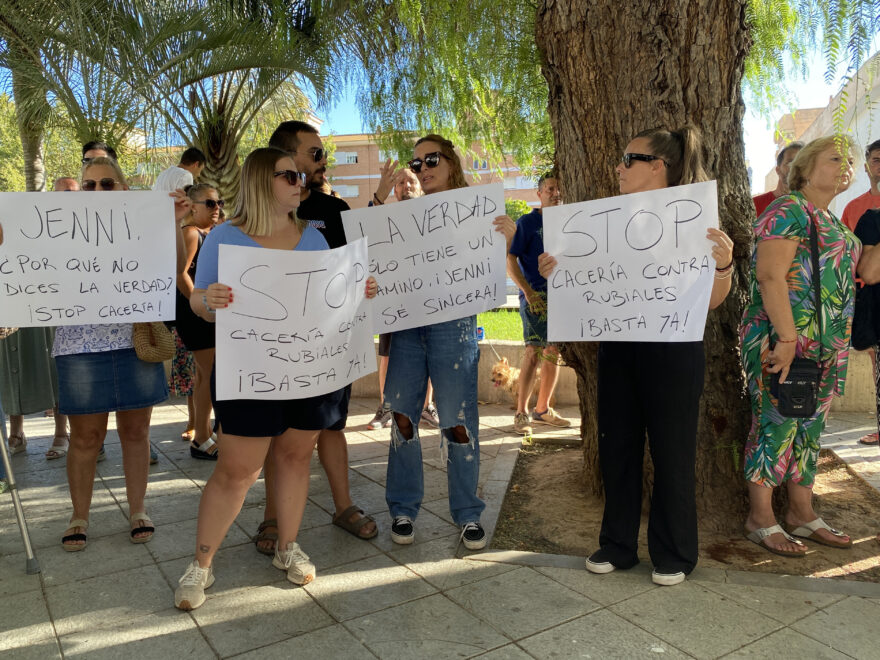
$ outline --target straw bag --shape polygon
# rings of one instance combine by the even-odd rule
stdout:
[[[16,327],[0,327],[0,339],[4,339],[17,331],[19,329]]]
[[[149,362],[161,362],[173,358],[175,353],[175,344],[172,334],[162,322],[133,323],[132,339],[135,351],[139,359]]]

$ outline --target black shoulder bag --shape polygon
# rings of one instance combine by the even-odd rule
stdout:
[[[786,380],[780,383],[778,374],[770,374],[770,392],[777,400],[776,407],[781,415],[792,418],[809,418],[814,416],[818,405],[818,392],[822,369],[822,346],[823,324],[821,301],[820,272],[817,230],[811,216],[809,233],[812,265],[812,281],[819,334],[820,362],[803,358],[795,358],[790,366]]]

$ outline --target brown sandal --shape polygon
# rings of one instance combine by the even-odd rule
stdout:
[[[278,540],[277,523],[277,519],[267,519],[262,521],[258,527],[258,533],[251,539],[254,541],[257,551],[265,555],[274,556]],[[261,548],[259,543],[263,541],[273,541],[273,546],[271,549],[267,548]],[[275,528],[276,532],[271,532],[265,531],[269,528]]]
[[[365,514],[363,510],[356,505],[352,505],[333,519],[333,524],[340,527],[360,539],[367,540],[374,538],[378,535],[378,527],[372,517]],[[372,533],[366,534],[362,534],[360,530],[370,522],[374,523],[374,528]],[[354,522],[349,519],[356,513],[360,513],[362,517]]]

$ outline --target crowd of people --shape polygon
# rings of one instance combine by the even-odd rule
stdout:
[[[301,121],[286,121],[243,164],[237,205],[230,211],[215,186],[197,182],[207,159],[197,148],[186,149],[178,165],[160,173],[155,186],[174,197],[177,282],[171,393],[187,397],[188,422],[182,434],[194,459],[217,461],[200,500],[194,555],[175,592],[175,606],[186,611],[199,607],[214,580],[212,562],[251,487],[264,474],[267,504],[254,543],[296,585],[314,581],[316,568],[297,540],[308,493],[310,459],[316,448],[333,496],[333,523],[362,540],[380,533],[375,521],[351,500],[345,432],[352,386],[311,398],[282,400],[216,400],[215,311],[235,307],[235,290],[217,276],[220,244],[299,251],[340,247],[347,243],[340,215],[349,205],[326,190],[327,153],[316,128]],[[868,287],[880,281],[880,162],[880,140],[865,153],[872,190],[850,203],[840,221],[828,206],[852,181],[855,145],[846,138],[830,137],[784,147],[777,160],[778,188],[755,199],[754,249],[748,276],[750,300],[740,325],[741,355],[754,414],[743,461],[750,503],[744,534],[769,552],[803,558],[807,541],[848,548],[853,540],[818,517],[811,504],[820,438],[833,394],[843,393],[858,272]],[[598,435],[605,505],[598,547],[586,560],[586,569],[599,575],[637,565],[645,439],[654,465],[647,545],[657,585],[677,585],[695,568],[698,556],[695,480],[698,414],[705,367],[704,342],[629,342],[600,342],[598,357]],[[150,459],[151,409],[170,395],[162,363],[139,360],[133,346],[131,323],[22,329],[0,341],[0,396],[10,419],[10,453],[24,451],[23,415],[44,411],[55,416],[55,434],[46,459],[66,458],[72,515],[60,541],[66,552],[82,551],[87,546],[92,487],[112,411],[120,439],[132,543],[147,543],[157,531],[144,506]],[[419,423],[438,427],[447,468],[449,510],[467,550],[483,549],[487,538],[480,521],[485,505],[478,493],[480,458],[477,372],[479,353],[475,316],[381,335],[379,345],[380,402],[369,429],[390,428],[386,491],[393,543],[413,543],[424,491]],[[506,239],[508,273],[519,288],[525,347],[513,422],[516,432],[530,434],[532,424],[570,425],[550,407],[558,373],[559,349],[547,340],[547,282],[558,262],[543,246],[542,209],[561,203],[557,175],[548,173],[537,182],[540,206],[517,220],[497,215],[493,228]],[[699,133],[690,127],[647,130],[632,137],[616,170],[621,195],[708,181]],[[411,161],[385,163],[371,206],[467,187],[461,160],[450,140],[430,133],[415,142]],[[95,142],[84,145],[81,176],[56,179],[55,190],[113,191],[129,189],[111,146]],[[775,383],[784,383],[796,359],[817,363],[816,408],[803,417],[783,414]],[[732,240],[713,227],[706,234],[716,264],[708,309],[720,306],[730,290],[734,265]],[[785,485],[790,505],[780,526],[772,508],[772,489]],[[542,376],[534,409],[528,408],[539,364]],[[367,299],[377,294],[377,281],[370,276],[363,290]]]

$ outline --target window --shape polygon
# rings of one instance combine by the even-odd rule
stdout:
[[[332,189],[339,194],[342,198],[346,199],[357,198],[359,195],[359,185],[333,185]]]
[[[518,177],[505,177],[503,181],[503,187],[505,190],[516,189],[518,188],[517,181]]]
[[[351,164],[358,164],[358,156],[357,152],[352,152],[338,151],[335,153],[336,165]]]
[[[488,164],[487,160],[483,160],[475,159],[473,162],[473,170],[484,170],[488,169]]]

